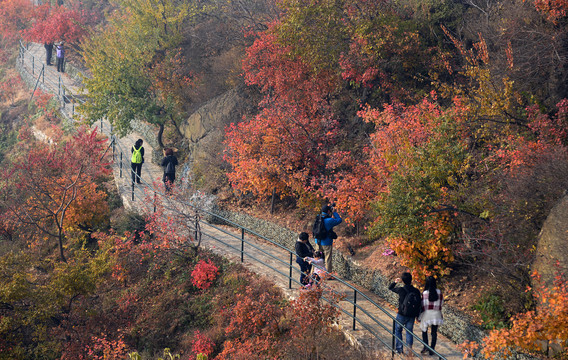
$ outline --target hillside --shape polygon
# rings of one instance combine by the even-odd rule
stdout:
[[[79,109],[90,124],[104,116],[121,136],[133,131],[133,124],[140,120],[155,128],[156,149],[175,148],[189,170],[190,187],[216,195],[219,206],[246,212],[298,231],[307,231],[322,204],[334,202],[344,219],[335,247],[365,266],[392,276],[408,268],[419,284],[428,274],[438,278],[448,296],[447,302],[473,315],[487,330],[520,326],[510,316],[545,316],[538,299],[563,295],[565,281],[561,273],[554,288],[550,272],[544,289],[538,288],[533,266],[540,233],[552,208],[561,201],[568,183],[568,110],[568,8],[564,1],[550,0],[492,2],[460,1],[280,1],[152,2],[119,1],[96,3],[67,1],[63,6],[31,6],[24,0],[1,2],[3,61],[14,61],[14,43],[19,37],[39,43],[65,41],[68,59],[89,74],[83,81],[87,103]],[[2,114],[14,121],[27,105],[13,90],[19,88],[8,71],[2,71],[3,101],[17,103]],[[538,341],[562,343],[562,334],[537,331],[533,342],[519,343],[512,334],[501,346],[539,352]],[[64,142],[54,109],[46,101],[25,118],[38,118]],[[60,255],[64,260],[64,227],[57,224]],[[87,222],[106,223],[105,217],[95,212]],[[9,229],[16,220],[8,217],[3,226]],[[101,188],[92,190],[102,202]],[[55,27],[54,18],[68,25]],[[72,231],[85,230],[83,222]]]

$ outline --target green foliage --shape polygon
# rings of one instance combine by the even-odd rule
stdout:
[[[186,74],[172,74],[179,66],[175,49],[183,40],[182,31],[185,24],[193,19],[204,10],[197,2],[186,2],[174,0],[158,1],[118,0],[116,4],[118,9],[104,30],[92,36],[84,45],[83,57],[92,76],[85,79],[84,84],[89,100],[81,109],[92,123],[105,117],[114,125],[117,132],[124,135],[131,130],[131,121],[139,119],[163,126],[166,120],[176,116],[176,104],[173,98],[174,94],[168,91],[164,91],[167,86],[161,77],[167,77],[169,82],[185,81]]]
[[[55,335],[60,331],[58,324],[72,312],[76,300],[96,293],[98,285],[108,272],[111,265],[107,253],[97,252],[93,255],[86,251],[76,251],[67,263],[34,260],[28,253],[8,253],[0,258],[0,301],[5,309],[0,326],[0,336],[3,340],[4,349],[10,348],[1,359],[56,359],[63,346]]]
[[[482,327],[487,330],[498,329],[508,327],[509,325],[510,314],[505,309],[504,299],[494,290],[482,295],[472,307],[472,308],[480,313],[483,322]]]
[[[316,1],[283,0],[281,5],[286,9],[286,15],[278,29],[279,40],[284,44],[292,46],[293,51],[292,55],[299,56],[308,61],[316,71],[323,70],[339,70],[338,64],[341,53],[347,50],[348,42],[348,33],[343,21],[343,2],[334,0]]]
[[[431,235],[424,228],[424,224],[430,215],[434,215],[439,211],[453,212],[457,210],[453,205],[457,199],[453,199],[448,196],[455,196],[460,187],[464,185],[463,170],[467,162],[467,153],[463,145],[455,135],[451,137],[433,137],[435,140],[419,146],[413,152],[410,159],[406,159],[407,166],[392,174],[388,192],[382,195],[374,205],[378,217],[369,234],[376,238],[387,236],[399,236],[411,238],[415,241],[420,241]],[[450,134],[454,124],[451,119],[442,119],[442,123],[436,131],[440,134]]]

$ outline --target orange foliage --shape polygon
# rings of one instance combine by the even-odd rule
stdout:
[[[568,0],[535,0],[534,2],[537,9],[543,13],[544,13],[548,20],[555,23],[562,18],[568,16]]]
[[[448,244],[448,239],[453,229],[450,217],[439,214],[434,221],[427,222],[426,227],[431,236],[425,240],[420,241],[399,237],[387,239],[387,243],[391,249],[395,251],[400,260],[402,265],[411,269],[413,277],[417,279],[422,279],[430,275],[438,277],[450,274],[450,268],[448,267],[454,260],[454,256]]]
[[[496,359],[511,354],[511,350],[541,354],[552,344],[563,346],[568,342],[568,281],[560,273],[556,278],[553,287],[547,288],[540,286],[534,289],[535,298],[537,305],[536,309],[519,314],[512,318],[512,327],[506,329],[492,330],[484,340],[482,352],[487,359]],[[535,271],[532,278],[538,283],[539,276]],[[563,358],[566,354],[565,350],[560,357]]]

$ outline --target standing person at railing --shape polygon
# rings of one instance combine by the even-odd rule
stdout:
[[[56,49],[56,59],[57,71],[60,72],[64,72],[64,61],[65,51],[63,47],[63,41],[62,41],[57,44]]]
[[[428,333],[427,333],[429,326],[431,329],[431,343],[430,345],[431,349],[435,349],[437,341],[437,332],[438,326],[443,324],[442,308],[443,302],[443,295],[436,285],[436,279],[429,275],[426,280],[425,287],[422,296],[422,311],[418,319],[422,333],[423,343],[428,344]],[[425,347],[421,350],[421,354],[425,354],[434,355],[434,353]]]
[[[304,258],[313,256],[314,250],[313,246],[309,243],[309,235],[305,232],[301,232],[295,245],[295,251],[297,256],[295,261],[299,264],[301,272],[300,279],[300,285],[307,285],[309,278],[309,274],[311,270],[312,266],[308,262],[304,260]]]
[[[138,139],[135,144],[131,149],[132,155],[131,159],[132,177],[132,184],[136,183],[141,184],[141,169],[144,162],[144,154],[143,139]]]
[[[325,263],[327,271],[331,273],[333,269],[332,266],[332,256],[334,239],[337,239],[337,235],[332,229],[343,221],[340,216],[336,211],[334,202],[330,205],[324,205],[322,208],[321,213],[317,216],[312,228],[314,239],[319,251],[322,251],[325,257]],[[329,276],[327,280],[333,280],[333,277]]]
[[[52,57],[53,49],[54,44],[51,42],[47,43],[44,43],[44,47],[46,51],[46,63],[49,67],[50,66],[52,65],[51,61]]]
[[[400,278],[396,278],[394,282],[389,286],[389,290],[393,291],[399,295],[398,310],[395,325],[395,349],[398,354],[403,354],[402,331],[403,327],[406,329],[406,343],[410,349],[412,347],[414,338],[413,337],[413,328],[416,317],[419,316],[422,304],[420,291],[412,285],[412,275],[405,271]],[[401,287],[397,287],[396,284],[402,282],[405,284]]]
[[[165,185],[166,194],[171,194],[171,187],[175,180],[175,168],[178,164],[177,158],[173,154],[173,149],[169,148],[164,150],[164,154],[165,156],[161,162],[161,166],[164,167],[163,181]]]

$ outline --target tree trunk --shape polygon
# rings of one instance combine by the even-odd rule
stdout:
[[[159,125],[159,130],[157,135],[157,139],[158,143],[162,150],[163,148],[164,150],[163,139],[164,125],[165,124],[161,123]]]
[[[63,234],[60,229],[58,238],[59,244],[59,248],[61,261],[66,262],[67,262],[65,257],[64,254],[63,246],[64,234]]]

